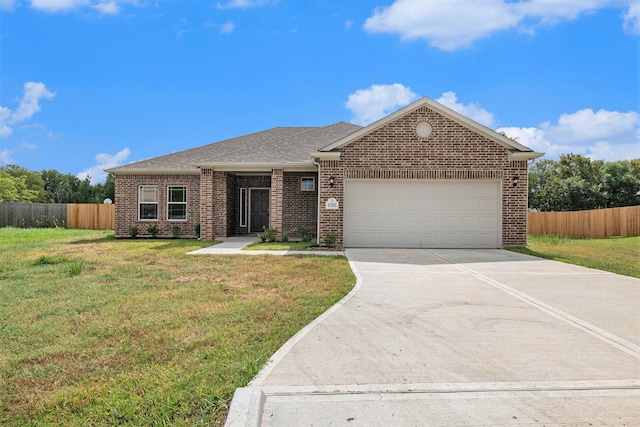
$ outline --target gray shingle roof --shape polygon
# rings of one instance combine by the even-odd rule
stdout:
[[[263,131],[218,142],[195,148],[145,160],[110,169],[107,171],[117,174],[127,173],[152,172],[197,172],[197,165],[217,163],[271,163],[282,165],[289,163],[311,163],[310,152],[318,150],[360,129],[360,126],[343,122],[339,122],[325,127],[278,127]]]

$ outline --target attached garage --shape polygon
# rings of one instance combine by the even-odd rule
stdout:
[[[497,248],[501,246],[501,225],[502,205],[501,182],[496,180],[410,180],[356,179],[344,181],[344,246],[349,247],[426,248]]]

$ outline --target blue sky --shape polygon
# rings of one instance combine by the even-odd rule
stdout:
[[[105,177],[103,169],[278,126],[322,126],[341,121],[367,124],[425,95],[494,129],[501,130],[551,159],[569,151],[608,161],[640,157],[640,109],[639,72],[640,0],[304,0],[208,0],[0,0],[0,165],[18,164],[32,170],[52,169],[100,181]]]

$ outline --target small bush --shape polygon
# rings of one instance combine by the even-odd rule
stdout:
[[[297,234],[300,239],[304,242],[310,242],[312,239],[310,232],[303,226],[299,226],[297,230]]]
[[[156,237],[159,231],[158,225],[156,224],[151,224],[147,226],[147,233],[149,234],[154,238]]]
[[[130,237],[134,238],[138,235],[139,231],[139,229],[137,225],[129,225],[128,228],[128,233],[130,236]]]
[[[199,223],[195,225],[195,232],[197,237],[200,238],[200,234],[201,226]]]
[[[330,247],[334,247],[336,243],[337,239],[337,236],[335,232],[327,232],[324,237],[324,242],[326,246]]]
[[[60,228],[64,227],[64,221],[58,219],[53,217],[46,216],[39,219],[34,220],[32,227],[35,228]]]
[[[276,228],[263,226],[263,232],[259,233],[259,238],[260,238],[262,242],[273,242],[276,240],[277,230]]]
[[[285,232],[285,233],[282,234],[281,241],[285,243],[289,242],[290,236],[289,238],[289,234]]]
[[[171,233],[173,238],[177,238],[180,234],[181,230],[180,226],[176,224],[172,224],[174,225],[171,225],[170,230]]]

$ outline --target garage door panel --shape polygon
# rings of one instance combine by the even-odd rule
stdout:
[[[344,215],[344,244],[348,247],[450,248],[494,248],[500,246],[500,187],[498,181],[457,181],[347,180],[345,184]]]

